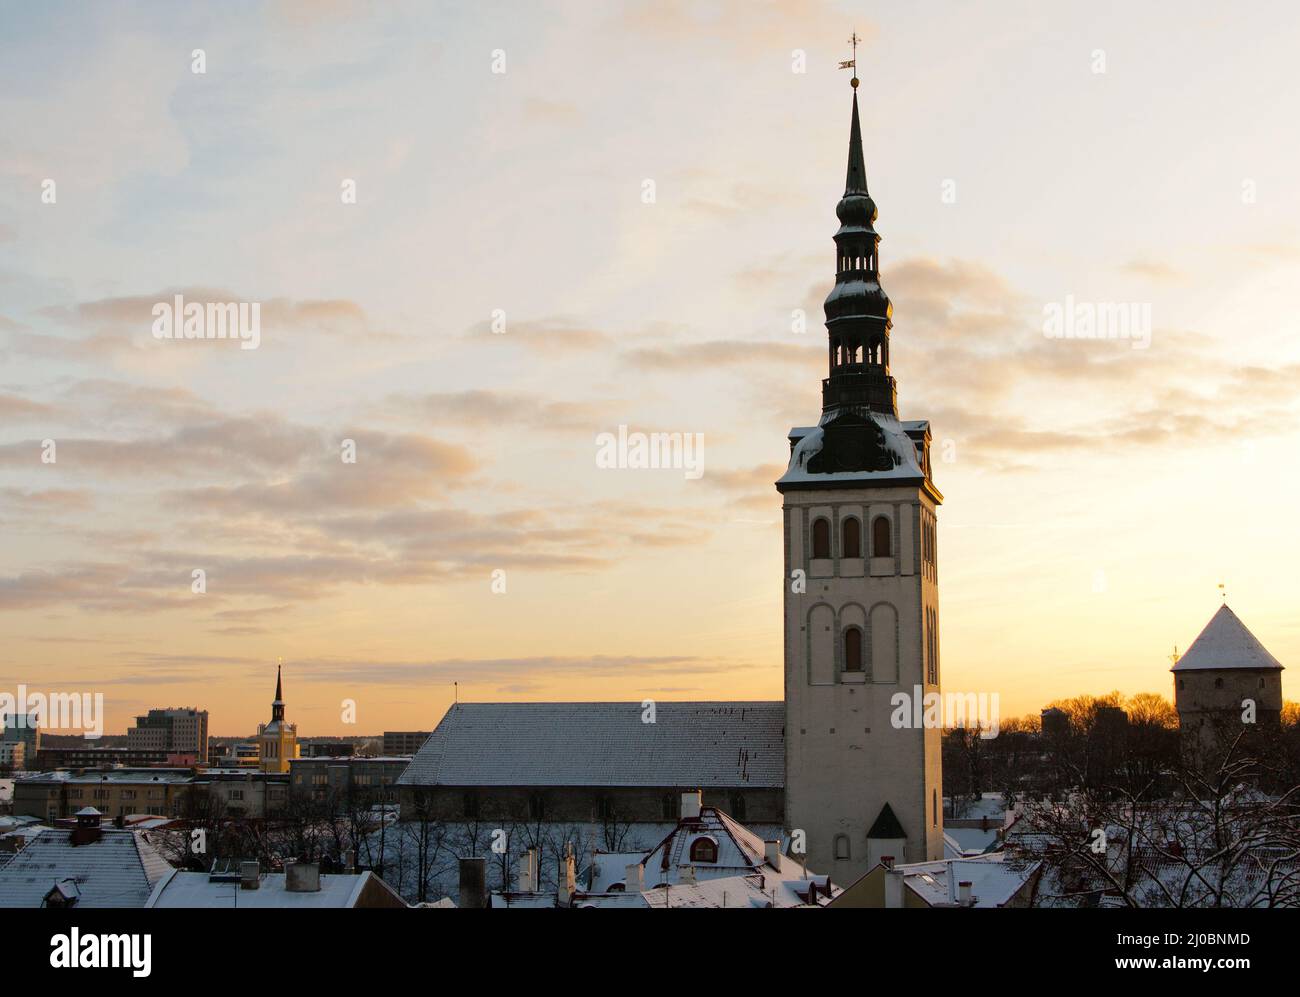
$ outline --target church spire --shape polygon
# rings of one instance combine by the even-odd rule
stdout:
[[[845,190],[835,209],[840,225],[834,236],[837,255],[835,284],[824,304],[829,341],[829,376],[823,383],[823,422],[845,412],[860,415],[872,412],[897,418],[896,384],[889,372],[889,336],[892,325],[892,306],[879,281],[879,235],[873,226],[877,218],[877,206],[868,192],[857,94],[856,55],[851,64],[855,70]]]
[[[855,77],[852,82],[854,87],[849,151],[846,178],[845,195],[852,193],[868,194],[866,178],[856,89],[858,81]]]
[[[285,705],[283,700],[282,687],[281,664],[277,663],[277,679],[275,697],[272,706],[273,713],[272,720],[283,722],[284,720]]]

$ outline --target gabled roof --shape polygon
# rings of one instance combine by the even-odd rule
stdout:
[[[643,722],[644,709],[639,702],[557,703],[464,703],[452,705],[397,782],[416,786],[592,786],[703,787],[782,787],[784,780],[784,704],[777,702],[657,702],[653,723]]]
[[[875,821],[867,833],[868,839],[905,839],[907,835],[889,803],[885,803]]]
[[[104,827],[97,840],[77,845],[72,844],[72,829],[52,828],[29,840],[26,846],[0,869],[0,907],[38,908],[55,887],[70,880],[76,884],[78,907],[144,907],[154,885],[173,869],[140,833]]]
[[[1176,672],[1196,670],[1240,669],[1283,669],[1281,665],[1246,627],[1225,603],[1215,614],[1193,643],[1172,668]]]

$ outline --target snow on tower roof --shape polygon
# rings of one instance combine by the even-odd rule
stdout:
[[[1282,669],[1283,667],[1246,627],[1225,603],[1215,614],[1200,634],[1171,670],[1176,672],[1195,670],[1228,669]]]
[[[653,722],[644,722],[642,703],[461,703],[452,706],[398,780],[399,784],[425,786],[610,786],[781,787],[784,782],[784,703],[778,702],[657,702]]]

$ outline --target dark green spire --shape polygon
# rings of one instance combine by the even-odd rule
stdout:
[[[868,190],[865,170],[858,105],[855,88],[853,96],[850,144],[849,148],[845,191],[846,195],[853,193],[867,194]]]

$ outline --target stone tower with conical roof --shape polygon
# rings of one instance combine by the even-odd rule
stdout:
[[[881,283],[876,203],[868,192],[855,78],[845,190],[837,206],[835,282],[825,302],[829,371],[822,383],[822,410],[818,425],[791,429],[789,468],[776,484],[783,497],[787,830],[805,841],[809,867],[849,884],[888,854],[899,862],[942,858],[941,729],[921,723],[925,695],[939,690],[937,510],[943,498],[931,479],[929,423],[899,421],[896,382],[890,371],[891,305]]]
[[[1279,725],[1282,707],[1281,665],[1225,603],[1171,669],[1175,686],[1174,694],[1183,746],[1194,763],[1215,765],[1241,732],[1251,733]]]

